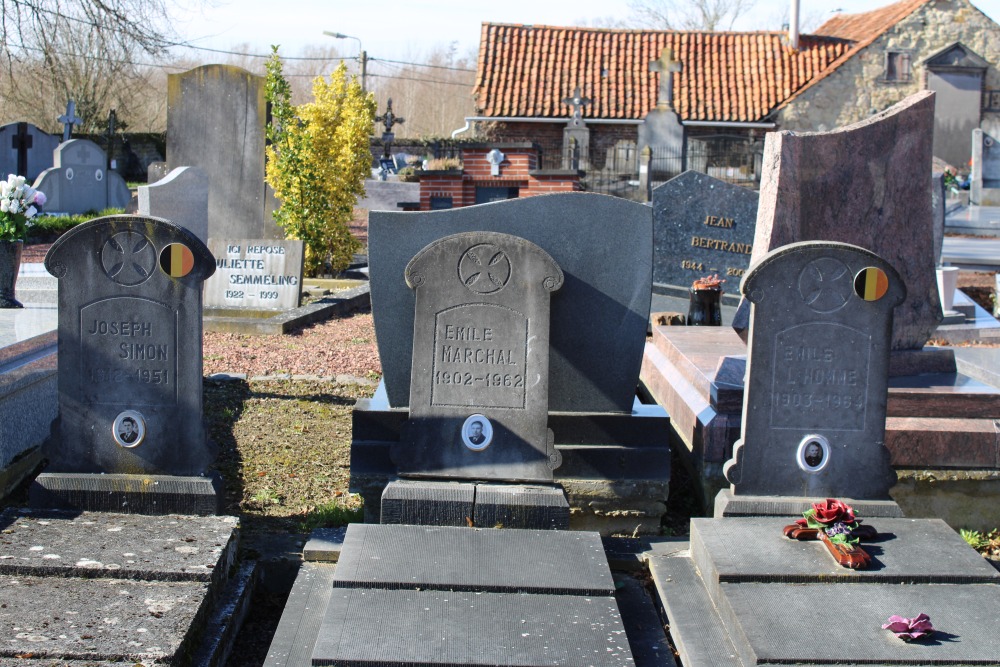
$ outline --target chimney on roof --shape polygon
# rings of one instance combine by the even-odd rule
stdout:
[[[799,47],[799,0],[791,0],[789,27],[789,44],[791,48],[797,50]]]

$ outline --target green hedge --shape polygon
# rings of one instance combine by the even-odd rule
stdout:
[[[95,218],[113,215],[120,215],[124,213],[124,209],[118,208],[108,208],[98,212],[90,212],[82,214],[57,216],[43,215],[37,216],[31,221],[32,225],[28,232],[27,242],[43,242],[53,240],[75,226]]]

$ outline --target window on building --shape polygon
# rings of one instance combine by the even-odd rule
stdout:
[[[894,51],[890,51],[886,53],[886,63],[884,80],[892,82],[906,82],[911,80],[911,58],[910,53]]]

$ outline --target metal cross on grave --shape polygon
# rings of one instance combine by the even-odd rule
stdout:
[[[575,89],[572,97],[563,98],[562,103],[573,107],[573,112],[571,122],[572,125],[580,125],[582,122],[582,110],[584,106],[588,106],[593,103],[593,99],[581,97],[581,91],[579,85]]]
[[[28,122],[18,122],[16,132],[12,137],[12,149],[16,152],[17,158],[17,174],[25,175],[27,171],[27,164],[28,150],[33,146],[33,137],[28,132]]]
[[[74,125],[80,125],[84,120],[76,116],[75,111],[75,102],[68,99],[66,113],[57,119],[59,122],[64,124],[63,139],[64,142],[69,140]]]
[[[382,138],[384,145],[384,156],[389,157],[391,144],[394,139],[394,134],[391,130],[395,124],[403,124],[406,120],[401,117],[397,117],[392,110],[392,100],[390,97],[387,101],[386,113],[376,116],[375,121],[383,123],[385,129],[383,133]]]
[[[673,73],[682,71],[682,67],[680,62],[673,59],[673,53],[671,48],[665,48],[661,51],[661,55],[658,60],[650,62],[649,67],[650,71],[660,73],[658,93],[657,107],[664,108],[673,109]]]

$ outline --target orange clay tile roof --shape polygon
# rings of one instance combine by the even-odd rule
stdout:
[[[673,76],[674,107],[683,121],[758,122],[852,49],[853,43],[836,37],[801,36],[799,51],[788,48],[783,32],[690,32],[599,29],[483,23],[475,90],[477,112],[482,116],[564,118],[571,116],[572,108],[562,103],[579,85],[582,95],[594,101],[582,110],[583,118],[641,119],[657,104],[659,75],[649,70],[649,63],[658,60],[664,47],[673,48],[674,59],[682,62],[682,71]]]
[[[810,88],[831,74],[846,61],[868,46],[894,26],[931,0],[903,0],[899,2],[865,13],[846,15],[836,15],[817,29],[816,34],[820,36],[850,40],[853,44],[849,50],[831,63],[828,68],[782,102],[778,108],[782,108]]]

